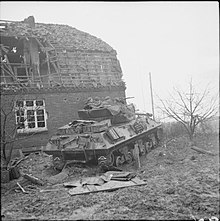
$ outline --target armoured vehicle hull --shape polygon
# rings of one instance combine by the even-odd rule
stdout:
[[[104,163],[109,165],[113,165],[117,167],[126,162],[130,163],[133,159],[133,153],[135,146],[138,146],[140,155],[144,155],[157,145],[162,131],[161,124],[153,120],[149,115],[141,114],[135,114],[133,105],[118,104],[116,105],[111,105],[88,109],[79,110],[78,113],[80,120],[76,120],[58,129],[57,134],[51,137],[44,151],[48,154],[52,154],[54,158],[64,161],[79,162],[92,162],[96,164],[100,164]]]

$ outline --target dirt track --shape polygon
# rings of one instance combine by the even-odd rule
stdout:
[[[201,154],[189,148],[188,141],[184,138],[179,138],[167,144],[167,149],[161,146],[151,151],[148,155],[141,158],[141,167],[137,172],[134,165],[125,165],[122,169],[133,172],[136,171],[138,176],[147,181],[147,185],[143,186],[120,189],[112,192],[103,192],[74,196],[69,196],[68,189],[64,188],[62,184],[66,181],[77,179],[81,176],[93,176],[97,173],[95,168],[70,167],[60,174],[56,174],[51,167],[51,163],[48,156],[34,155],[30,156],[26,161],[20,163],[20,169],[25,172],[30,172],[48,183],[43,186],[31,186],[35,189],[30,189],[30,183],[21,178],[2,185],[1,205],[2,205],[1,213],[3,220],[10,219],[35,218],[47,220],[52,219],[59,220],[88,219],[92,220],[129,219],[143,219],[154,220],[163,219],[182,220],[197,219],[214,216],[219,217],[219,155],[213,156],[205,154]],[[215,136],[207,142],[198,138],[197,146],[217,153],[219,148],[218,138]],[[26,194],[16,187],[16,182],[19,182],[30,193]],[[40,192],[40,189],[49,189],[53,192]]]

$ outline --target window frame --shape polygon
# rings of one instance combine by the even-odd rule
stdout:
[[[47,116],[45,104],[45,100],[43,99],[28,99],[24,100],[20,99],[15,102],[15,118],[17,130],[18,135],[19,134],[28,133],[48,131],[47,126]],[[24,128],[18,128],[18,117],[17,111],[23,111],[24,113]],[[30,116],[34,117],[34,121],[28,121],[28,111],[34,111],[34,114]],[[37,101],[43,101],[43,105],[39,106],[37,106]],[[38,115],[37,112],[39,110],[43,110],[43,115]],[[31,124],[29,123],[34,123],[35,127],[34,128],[30,128],[28,124]],[[33,106],[27,106],[27,102],[31,102],[29,101],[33,102]],[[44,127],[40,127],[39,128],[38,123],[41,123],[44,122]],[[38,118],[40,116],[44,116],[44,120],[39,121]],[[17,102],[22,102],[23,104],[20,108],[17,104]]]

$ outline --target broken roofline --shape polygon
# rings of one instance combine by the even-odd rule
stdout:
[[[52,29],[49,24],[39,24],[39,27],[35,27],[34,17],[31,16],[22,22],[18,22],[16,24],[23,23],[21,26],[13,24],[6,26],[6,30],[1,33],[2,37],[2,42],[7,46],[17,46],[16,42],[22,40],[24,46],[22,46],[22,51],[20,51],[20,55],[24,60],[19,67],[13,67],[13,65],[20,65],[7,58],[10,55],[6,52],[4,56],[6,56],[4,63],[0,63],[5,69],[3,75],[4,79],[4,83],[12,83],[12,86],[15,85],[23,87],[42,87],[67,86],[72,82],[72,87],[78,87],[80,84],[82,88],[88,87],[88,83],[93,84],[94,87],[100,88],[98,84],[104,84],[100,86],[108,87],[118,85],[120,87],[123,80],[121,79],[122,73],[120,65],[117,59],[115,50],[100,39],[78,30],[67,25],[67,31],[69,35],[67,33],[67,41],[62,42],[62,24],[60,27],[52,24]],[[96,59],[93,65],[89,64],[87,69],[80,64],[81,60],[80,57],[76,63],[70,65],[65,59],[72,60],[66,52],[82,52],[84,55],[97,53],[100,58],[98,60],[101,70],[97,69]],[[113,60],[106,66],[112,66],[107,68],[105,66],[105,70],[103,73],[103,67],[102,54],[107,54],[115,57],[109,58]],[[75,35],[83,38],[84,34],[89,36],[77,45],[78,41],[71,37]],[[97,80],[95,76],[92,82],[90,75],[95,71],[98,75]],[[14,43],[10,43],[7,38],[17,39]],[[96,43],[103,43],[104,46],[98,47]],[[18,76],[17,72],[18,69],[14,70],[13,68],[19,68],[20,72]],[[25,73],[21,73],[21,68],[25,69]],[[47,36],[44,35],[44,31],[50,34]],[[91,41],[91,47],[87,46]],[[54,29],[55,31],[54,35],[52,34]],[[85,65],[87,59],[85,56]],[[24,48],[26,48],[25,53],[24,52]],[[91,61],[95,60],[93,57]],[[82,75],[77,77],[78,74]],[[58,38],[55,41],[54,38]],[[77,73],[75,72],[77,68]]]
[[[55,65],[55,63],[51,60],[51,56],[53,57],[54,56],[57,58],[56,48],[45,38],[41,39],[43,38],[32,36],[28,36],[29,38],[37,40],[36,41],[36,42],[43,53],[45,53],[46,57],[45,63],[46,61],[48,68],[48,74],[41,75],[39,71],[39,76],[35,76],[33,77],[35,78],[31,79],[28,73],[24,76],[31,81],[30,82],[34,83],[34,81],[33,80],[40,80],[40,84],[41,82],[41,78],[44,78],[50,76],[57,75],[56,77],[60,78],[60,82],[56,82],[60,84],[62,84],[62,78],[63,78],[62,74],[58,68],[59,67],[55,67],[55,73],[52,74],[50,68],[51,70],[51,63],[54,67]],[[27,36],[20,36],[20,39],[15,35],[14,34],[14,38],[18,41],[21,39],[27,40],[28,43],[28,39]],[[13,72],[13,71],[11,67],[11,72],[13,73],[9,74],[17,81],[16,79],[18,79],[14,73]],[[13,36],[3,36],[2,40],[5,39],[10,38]],[[50,55],[49,51],[53,51],[56,53],[53,55]],[[13,65],[13,61],[12,63],[7,61],[5,64],[12,65]],[[84,53],[88,53],[88,51],[84,50],[79,50]],[[66,53],[67,49],[66,47],[64,52],[63,50],[62,53]],[[81,77],[79,80],[86,80]],[[22,64],[21,62],[20,66],[24,66],[23,62]],[[116,79],[113,80],[113,79],[109,81],[115,81]],[[48,84],[50,80],[48,77]],[[39,54],[39,50],[37,50],[36,53],[38,52]],[[109,76],[105,79],[108,81],[108,79],[107,79]],[[22,82],[16,82],[19,84]],[[108,52],[106,52],[109,54],[112,54]],[[30,64],[29,66],[31,67],[32,65]],[[90,79],[86,79],[89,80],[90,82]],[[91,52],[94,53],[94,51]],[[4,63],[1,64],[4,65]]]
[[[6,27],[5,29],[1,28],[0,29],[4,36],[25,37],[31,37],[41,39],[45,41],[51,41],[56,44],[55,48],[65,49],[69,51],[87,51],[108,52],[117,55],[117,52],[112,47],[102,40],[85,32],[79,30],[71,26],[62,24],[51,24],[39,23],[35,23],[35,20],[33,16],[30,16],[22,21],[18,21],[0,20],[0,22],[7,22],[1,25]],[[83,48],[83,41],[78,46],[73,43],[80,43],[71,37],[76,36],[80,37],[89,36],[85,42],[87,46]],[[60,42],[56,39],[62,39],[63,37],[70,40],[70,45],[66,45],[66,42]],[[62,26],[67,28],[65,35],[61,34],[62,32]],[[12,33],[17,31],[19,32],[19,28],[22,34]],[[57,32],[56,26],[60,31]],[[88,47],[88,43],[92,45]],[[14,27],[12,26],[14,22]],[[46,33],[46,37],[45,35],[44,31]],[[18,25],[21,24],[21,27]],[[36,34],[40,36],[36,36]]]

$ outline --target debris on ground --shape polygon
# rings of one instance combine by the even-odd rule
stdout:
[[[206,154],[213,155],[217,155],[217,153],[215,153],[208,151],[205,150],[197,147],[195,146],[193,146],[190,148],[201,153]]]
[[[22,192],[27,193],[21,185],[17,182],[17,184],[22,191]]]
[[[64,181],[68,176],[68,170],[63,170],[63,171],[57,174],[46,179],[49,184],[56,184]]]
[[[32,153],[25,157],[24,160],[21,161],[18,166],[19,169],[22,174],[29,174],[39,179],[44,180],[49,176],[57,174],[58,172],[54,170],[52,156],[49,155],[43,152],[38,152],[40,153]]]
[[[75,181],[76,182],[70,182],[64,183],[65,188],[66,187],[72,187],[69,191],[70,196],[71,195],[75,195],[93,193],[103,191],[112,191],[118,189],[127,187],[134,186],[146,185],[147,183],[137,178],[135,174],[130,172],[109,171],[98,177],[89,177]]]
[[[28,174],[46,182],[43,186],[35,184],[21,176],[17,179],[12,180],[8,183],[1,183],[1,202],[2,208],[1,215],[3,220],[34,219],[52,220],[77,219],[102,220],[117,219],[134,219],[197,220],[201,219],[215,217],[219,218],[219,156],[199,153],[191,148],[188,141],[185,137],[179,137],[170,141],[165,147],[162,145],[152,151],[145,156],[140,157],[141,166],[138,170],[133,164],[122,165],[124,175],[129,173],[133,174],[148,185],[136,186],[130,186],[125,188],[121,188],[111,192],[105,191],[72,196],[69,191],[78,188],[70,185],[80,185],[85,182],[88,177],[97,177],[86,181],[86,185],[92,191],[94,186],[99,189],[102,185],[93,185],[97,182],[97,178],[102,176],[95,166],[81,165],[75,164],[69,165],[61,172],[54,170],[50,156],[43,153],[36,154],[32,153],[25,159],[20,162],[17,166],[22,174]],[[219,150],[219,144],[218,135],[212,135],[209,139],[210,145],[207,146],[203,137],[199,137],[197,141],[196,146],[206,151],[217,153]],[[120,182],[116,180],[111,180],[104,183]],[[119,174],[112,179],[122,179]],[[28,194],[24,193],[17,183],[25,190]],[[124,183],[132,181],[119,181]],[[118,171],[113,171],[114,175]]]
[[[29,180],[33,183],[39,185],[44,185],[44,182],[41,180],[40,179],[28,174],[24,174],[23,177],[27,179],[28,180]]]

